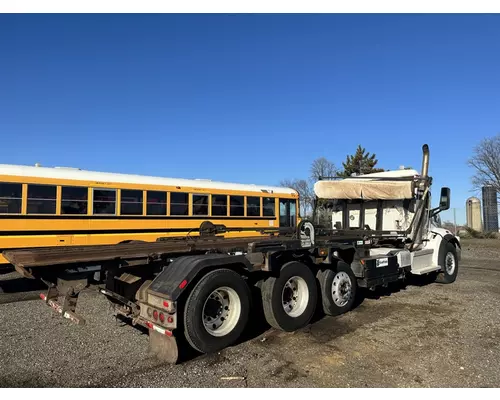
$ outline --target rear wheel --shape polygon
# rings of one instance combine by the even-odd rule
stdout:
[[[293,331],[301,328],[307,325],[313,317],[317,300],[317,287],[315,278],[309,267],[299,262],[293,261],[286,264],[281,268],[279,276],[267,278],[262,284],[261,288],[264,312],[267,322],[273,327],[285,331]]]
[[[446,242],[440,250],[439,259],[439,264],[442,268],[440,272],[437,275],[435,281],[439,283],[446,284],[453,283],[456,279],[458,272],[458,261],[456,249],[454,245],[450,242]]]
[[[218,351],[234,343],[241,335],[248,321],[250,309],[250,291],[247,284],[240,275],[230,269],[218,269],[207,274],[197,283],[188,297],[185,304],[184,321],[184,327],[186,339],[194,349],[203,353],[209,353]]]
[[[323,311],[328,315],[333,316],[343,314],[351,309],[355,299],[357,286],[356,279],[349,265],[343,262],[338,262],[335,268],[317,272],[317,277],[320,284],[320,288],[322,300]]]

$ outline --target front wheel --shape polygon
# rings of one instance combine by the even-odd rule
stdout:
[[[193,348],[202,353],[210,353],[218,351],[234,343],[241,335],[249,319],[250,307],[250,290],[247,284],[240,275],[230,269],[218,269],[208,273],[197,283],[188,297],[185,304],[184,321],[184,327],[186,339]]]
[[[334,269],[327,269],[323,271],[318,271],[317,276],[320,285],[322,300],[323,311],[328,315],[333,316],[340,315],[349,311],[352,307],[355,300],[357,285],[356,278],[348,264],[339,261]]]
[[[440,272],[436,276],[435,282],[444,284],[448,284],[453,283],[456,279],[458,272],[458,261],[457,252],[455,247],[451,242],[446,242],[440,250],[439,259],[439,264],[442,268]]]

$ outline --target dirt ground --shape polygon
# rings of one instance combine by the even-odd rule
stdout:
[[[451,285],[427,284],[417,281],[410,285],[361,297],[355,309],[341,317],[321,317],[299,332],[285,333],[269,329],[260,330],[259,317],[253,321],[252,335],[241,343],[216,354],[191,358],[179,365],[165,365],[147,353],[148,339],[145,333],[115,319],[105,299],[96,293],[86,292],[79,302],[80,313],[87,317],[87,325],[79,327],[57,316],[39,300],[26,300],[28,295],[18,295],[15,302],[5,300],[11,293],[0,294],[0,384],[4,387],[39,386],[102,387],[117,386],[140,387],[500,387],[500,240],[463,240],[463,257],[457,281]]]

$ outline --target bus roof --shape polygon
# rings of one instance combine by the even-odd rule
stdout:
[[[53,167],[0,164],[0,176],[11,176],[41,178],[60,179],[83,181],[94,181],[110,183],[123,183],[166,186],[185,186],[203,189],[236,190],[262,193],[296,195],[297,193],[294,189],[284,187],[248,184],[233,183],[213,181],[201,179],[185,179],[177,178],[157,177],[141,175],[112,173],[82,170],[77,168]]]

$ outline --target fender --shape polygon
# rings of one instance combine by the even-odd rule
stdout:
[[[176,302],[180,296],[187,288],[191,286],[197,276],[205,270],[215,267],[221,267],[238,264],[242,269],[250,270],[254,267],[244,255],[210,254],[204,254],[193,256],[185,256],[177,258],[160,273],[156,277],[148,288],[148,292],[161,294]]]
[[[455,246],[457,253],[457,261],[461,261],[461,246],[460,239],[449,231],[445,229],[441,228],[434,228],[430,232],[432,237],[429,243],[429,248],[434,248],[434,253],[432,259],[434,265],[438,265],[445,247],[446,243],[451,243]]]
[[[444,239],[451,243],[455,244],[456,247],[460,247],[461,249],[461,244],[459,238],[451,234],[445,234],[443,238]]]
[[[437,262],[436,264],[440,266],[442,271],[444,269],[444,265],[439,265],[439,260],[443,259],[445,251],[446,251],[445,246],[449,243],[451,243],[455,245],[457,256],[457,262],[460,261],[461,255],[461,248],[458,240],[452,235],[445,235],[441,241],[437,254],[438,258],[437,257]]]
[[[457,253],[457,261],[460,261],[461,259],[461,250],[462,250],[460,241],[459,237],[455,236],[451,234],[446,234],[443,238],[443,240],[445,240],[455,245],[455,246]]]
[[[432,225],[429,231],[428,240],[426,247],[434,250],[432,261],[433,265],[439,265],[439,256],[442,250],[441,250],[447,242],[454,244],[457,252],[457,261],[460,261],[461,257],[461,247],[460,238],[452,234],[449,230]]]

